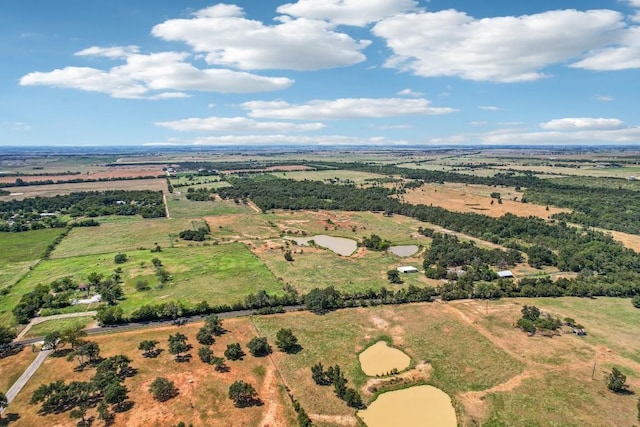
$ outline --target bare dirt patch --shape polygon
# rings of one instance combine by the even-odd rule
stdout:
[[[416,365],[413,369],[407,371],[390,377],[380,378],[371,378],[362,386],[361,390],[364,395],[368,397],[380,390],[390,386],[394,386],[400,384],[412,384],[427,380],[430,376],[432,368],[429,363],[422,361]]]
[[[555,213],[566,212],[570,210],[549,206],[549,210],[544,206],[527,203],[521,203],[523,193],[514,190],[481,185],[453,183],[443,184],[426,184],[418,188],[409,190],[401,197],[406,201],[413,204],[421,204],[439,206],[449,210],[466,213],[471,212],[496,217],[509,213],[520,216],[534,216],[546,219]],[[502,199],[502,204],[489,196],[494,192],[500,192]]]

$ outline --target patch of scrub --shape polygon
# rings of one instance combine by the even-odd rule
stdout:
[[[455,412],[450,397],[441,390],[431,386],[423,385],[381,394],[366,410],[358,411],[357,415],[370,427],[457,427],[457,422]]]
[[[399,349],[389,347],[385,341],[380,341],[361,352],[359,358],[362,370],[367,376],[386,375],[394,370],[401,371],[407,368],[410,364],[410,357]]]
[[[408,257],[413,255],[418,252],[419,248],[417,245],[404,245],[400,246],[393,246],[389,247],[389,252],[401,257]]]
[[[312,239],[316,245],[327,248],[336,253],[343,256],[350,256],[357,248],[357,242],[354,240],[346,238],[323,235],[317,235],[312,237],[302,238],[295,238],[293,239],[297,244],[307,246]]]

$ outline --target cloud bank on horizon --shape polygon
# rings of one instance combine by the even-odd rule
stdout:
[[[286,3],[264,0],[259,8],[247,0],[230,3],[191,2],[193,10],[176,9],[174,2],[160,2],[159,18],[151,26],[128,33],[113,23],[125,15],[107,14],[91,23],[105,30],[86,33],[83,15],[68,16],[64,34],[54,18],[46,35],[28,20],[30,0],[10,11],[24,22],[0,31],[0,46],[4,52],[10,35],[33,51],[53,44],[56,52],[35,58],[27,52],[10,52],[16,59],[0,73],[0,79],[21,108],[5,113],[0,122],[22,124],[0,127],[6,146],[13,141],[34,145],[46,145],[42,135],[60,144],[71,138],[91,143],[91,126],[96,126],[97,144],[228,145],[291,144],[339,145],[474,144],[634,144],[640,142],[640,127],[632,108],[640,97],[640,0],[585,1],[585,9],[562,7],[576,2],[557,1],[551,11],[534,4],[500,7],[470,1],[364,0],[302,0]],[[44,102],[47,108],[30,108],[29,96]],[[84,126],[71,125],[79,119],[87,119]]]

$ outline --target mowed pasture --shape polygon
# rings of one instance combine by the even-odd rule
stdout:
[[[72,229],[51,254],[51,259],[66,258],[87,255],[127,251],[143,248],[148,249],[154,248],[156,243],[163,248],[174,246],[186,245],[187,241],[181,241],[178,237],[180,231],[193,228],[192,222],[187,219],[143,219],[137,216],[133,217],[125,216],[96,217],[100,225],[96,227],[80,227]]]
[[[179,193],[175,190],[174,193],[166,195],[167,207],[169,211],[169,216],[172,218],[182,219],[187,218],[201,218],[207,216],[235,214],[246,214],[255,213],[255,210],[245,204],[232,201],[218,199],[207,201],[194,201],[186,198],[186,192]]]
[[[495,217],[499,217],[507,213],[522,216],[535,216],[546,219],[555,213],[568,212],[568,210],[550,206],[548,210],[546,206],[525,203],[521,203],[523,193],[514,190],[481,185],[454,183],[447,183],[443,184],[426,184],[418,188],[409,190],[400,197],[407,203],[439,206],[448,210],[466,213],[470,212]],[[489,196],[494,192],[500,192],[502,199],[502,204]],[[512,200],[517,197],[517,201]]]
[[[122,264],[114,264],[115,253],[98,255],[79,256],[43,261],[11,289],[10,298],[0,299],[0,308],[10,312],[11,308],[19,301],[20,296],[30,291],[39,283],[45,284],[62,277],[71,277],[79,283],[85,282],[90,273],[95,272],[109,278],[117,267],[122,268],[123,290],[126,298],[119,303],[127,315],[143,304],[157,304],[170,301],[179,301],[189,304],[196,304],[202,301],[207,301],[212,305],[233,303],[244,300],[245,296],[263,289],[271,293],[282,293],[282,286],[256,256],[241,243],[173,248],[166,248],[160,253],[153,253],[148,250],[126,251],[129,260]],[[169,272],[172,278],[166,285],[160,287],[152,261],[153,257],[160,259],[164,268]],[[136,290],[136,282],[140,279],[147,281],[151,289],[141,291]]]
[[[92,182],[86,182],[59,184],[41,185],[35,185],[5,188],[13,195],[0,196],[0,200],[20,200],[39,196],[42,197],[50,197],[67,194],[75,192],[100,191],[117,190],[141,190],[166,191],[166,181],[163,179],[129,179],[131,180]]]
[[[257,358],[250,355],[246,346],[247,342],[257,335],[249,318],[224,320],[223,325],[228,332],[217,338],[211,348],[216,356],[222,356],[227,344],[239,342],[247,354],[243,360],[225,362],[229,367],[229,372],[216,372],[212,366],[202,363],[198,357],[198,345],[195,336],[201,324],[190,324],[180,327],[167,327],[90,337],[89,339],[98,343],[103,357],[125,354],[132,359],[131,366],[137,370],[137,374],[125,380],[129,398],[134,402],[133,407],[126,412],[116,413],[114,421],[115,425],[162,427],[178,424],[182,420],[186,425],[232,427],[261,426],[283,427],[296,425],[295,413],[270,357]],[[30,405],[28,402],[36,387],[61,379],[65,381],[88,381],[94,374],[96,369],[89,367],[80,372],[73,369],[78,365],[75,360],[69,362],[63,357],[49,357],[6,411],[21,416],[12,426],[57,425],[75,425],[68,412],[43,416],[37,414],[38,405]],[[243,380],[253,385],[262,401],[261,405],[244,408],[236,408],[228,397],[229,386],[236,380]],[[186,362],[176,362],[168,350],[167,336],[178,332],[185,334],[193,347],[189,352],[191,359]],[[155,401],[148,389],[150,384],[157,377],[165,377],[174,382],[179,391],[177,396],[165,402]],[[141,340],[157,340],[162,351],[157,358],[144,358],[137,347]],[[87,415],[96,417],[96,408],[90,408]]]
[[[280,280],[291,285],[302,293],[308,293],[311,289],[333,286],[340,291],[348,292],[365,291],[370,289],[379,290],[382,286],[395,290],[412,285],[422,287],[440,285],[440,281],[429,279],[419,273],[402,275],[405,284],[399,285],[390,285],[387,276],[387,271],[405,265],[412,265],[422,270],[422,263],[421,256],[402,258],[387,252],[378,252],[370,251],[364,248],[359,248],[356,253],[348,257],[337,255],[329,249],[316,247],[297,246],[292,242],[278,240],[272,243],[266,242],[252,250]],[[285,261],[283,252],[288,249],[292,251],[293,261]]]

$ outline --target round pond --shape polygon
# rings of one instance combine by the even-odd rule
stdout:
[[[358,416],[365,422],[368,427],[457,427],[457,422],[455,412],[449,396],[439,389],[428,385],[423,385],[381,394],[366,410],[358,411]]]
[[[388,374],[395,369],[401,371],[407,368],[410,364],[410,357],[400,350],[389,346],[384,341],[380,341],[369,347],[359,355],[359,359],[361,366],[363,372],[369,376],[384,375]]]

